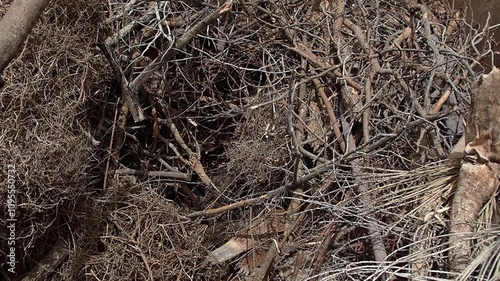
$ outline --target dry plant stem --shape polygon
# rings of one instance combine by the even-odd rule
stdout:
[[[155,18],[155,11],[154,11],[156,8],[154,4],[153,7],[144,14],[141,18],[137,20],[132,22],[121,29],[115,34],[112,36],[106,39],[105,42],[108,46],[112,46],[118,43],[118,42],[132,33],[132,31],[140,26],[146,26],[148,22]],[[111,24],[114,20],[109,21]],[[117,17],[115,20],[119,19],[119,17]],[[109,22],[107,20],[106,22],[107,24]],[[117,15],[118,16],[122,17],[120,16],[122,15]],[[127,7],[124,8],[127,9]],[[112,18],[108,19],[109,20]]]
[[[433,38],[429,20],[428,17],[429,17],[427,9],[425,5],[420,5],[420,9],[422,13],[422,20],[424,24],[424,29],[426,41],[429,46],[433,52],[436,58],[435,63],[438,67],[439,70],[443,62],[443,55],[440,54],[439,50],[436,45]],[[442,159],[446,158],[446,155],[440,144],[435,128],[428,129],[428,133],[440,158]],[[427,86],[424,95],[424,106],[427,112],[431,111],[430,105],[430,101],[429,92],[435,75],[436,70],[433,68],[430,73],[429,81],[427,82]]]
[[[423,241],[419,241],[411,247],[410,251],[416,255],[415,259],[411,263],[412,273],[416,281],[419,278],[424,278],[429,276],[429,271],[431,267],[431,258],[424,254],[426,249],[432,247],[432,241],[428,239],[424,239]],[[441,109],[442,105],[446,102],[451,93],[451,88],[450,85],[433,107],[432,112],[434,114],[438,113]],[[459,149],[461,143],[465,143],[464,135],[462,138],[453,149],[453,151],[449,154],[448,158],[452,159],[453,158],[462,156],[465,145],[462,146],[462,149]],[[427,225],[421,229],[421,232],[426,233],[431,237],[436,235],[434,230],[433,230]],[[433,212],[439,203],[435,203],[432,207],[424,209],[421,213],[424,217],[428,212]],[[426,194],[424,198],[432,197],[432,194]],[[426,201],[426,199],[422,199],[422,203]],[[422,129],[421,134],[425,132]]]
[[[451,93],[451,87],[448,87],[445,91],[440,98],[433,107],[431,114],[437,114],[441,109],[443,105],[447,100],[449,97]]]
[[[304,253],[303,251],[299,251],[297,254],[294,268],[291,279],[289,280],[293,281],[297,281],[298,275],[301,267],[304,262]]]
[[[318,280],[319,276],[317,276],[320,272],[325,260],[327,254],[330,248],[330,245],[333,238],[334,234],[337,230],[337,222],[332,221],[327,227],[326,232],[325,230],[324,238],[322,243],[317,257],[315,262],[313,274],[311,275],[316,276],[311,280]]]
[[[374,53],[372,49],[361,28],[353,23],[349,20],[348,19],[344,19],[343,21],[344,25],[352,31],[353,31],[356,37],[356,38],[366,54],[369,56],[371,64],[372,64],[372,71],[379,73],[384,73],[388,74],[392,72],[389,70],[382,69],[377,58],[378,55]]]
[[[268,277],[270,266],[274,260],[275,257],[279,249],[276,247],[281,247],[281,242],[279,246],[274,242],[272,242],[268,251],[263,261],[259,266],[259,267],[254,270],[251,275],[249,275],[246,279],[246,281],[258,281],[269,280],[265,278]]]
[[[232,4],[232,0],[229,0],[215,11],[195,25],[188,31],[166,51],[160,55],[150,64],[134,79],[132,83],[128,83],[121,69],[119,71],[122,84],[122,90],[129,105],[131,113],[135,122],[141,121],[145,119],[144,114],[138,102],[137,94],[139,90],[161,64],[170,60],[177,52],[177,50],[182,49],[200,32],[210,23],[218,17],[228,11],[229,11]],[[106,40],[105,44],[108,48],[114,42],[111,40]],[[113,68],[116,68],[116,60],[111,60],[108,58],[112,64]],[[155,14],[153,12],[149,17],[154,18]],[[108,53],[112,53],[109,50]]]
[[[7,12],[1,20],[0,23],[0,75],[11,61],[18,53],[35,24],[49,2],[48,0],[14,0],[11,4]]]
[[[368,229],[372,246],[373,253],[376,261],[381,262],[386,259],[387,255],[383,241],[382,236],[381,226],[376,223],[376,218],[371,219],[369,218],[366,220],[369,221]],[[375,209],[373,201],[369,193],[369,189],[366,183],[359,180],[356,180],[358,184],[358,193],[361,194],[361,201],[366,213],[371,217],[371,211]],[[353,177],[356,179],[362,178],[362,171],[363,163],[362,159],[356,159],[351,162],[351,168],[353,173]],[[355,150],[356,148],[354,137],[350,135],[351,140],[350,141],[349,149]],[[383,276],[384,280],[387,279],[387,276]]]
[[[294,142],[293,144],[296,149],[295,163],[293,179],[293,183],[296,183],[298,177],[303,177],[304,173],[302,159],[299,148],[300,143],[302,142],[305,134],[304,130],[306,126],[303,122],[307,117],[308,110],[305,102],[308,98],[308,95],[305,82],[299,86],[299,91],[298,100],[300,103],[298,110],[298,114],[293,114],[293,97],[290,98],[290,103],[289,122],[292,122],[292,116],[295,115],[298,121],[295,126],[297,130],[289,132],[292,134],[295,133],[295,138],[292,138]],[[296,214],[300,208],[300,199],[296,197],[292,199],[287,212],[285,223],[284,237],[280,243],[280,247],[286,242],[293,230],[298,218]],[[275,243],[272,243],[268,251],[263,264],[257,268],[247,280],[261,281],[264,280],[269,272],[270,267],[277,253],[277,249]],[[306,60],[302,58],[301,76],[305,76],[307,64]],[[304,190],[299,186],[295,194],[301,194]],[[293,128],[293,124],[289,124],[289,128]],[[289,95],[294,95],[293,90]]]
[[[299,223],[301,223],[305,217],[304,213],[297,215],[298,211],[300,208],[300,201],[294,200],[290,205],[287,211],[287,215],[285,229],[283,236],[280,243],[272,242],[264,259],[260,266],[255,269],[253,273],[245,280],[250,281],[264,281],[268,275],[272,264],[277,254],[289,240],[290,235]],[[297,193],[302,192],[302,190],[298,188]]]
[[[298,179],[296,183],[290,183],[277,189],[271,191],[262,196],[241,201],[218,208],[210,209],[203,211],[195,212],[186,216],[191,219],[198,217],[201,217],[217,215],[230,210],[245,206],[252,205],[262,204],[269,200],[281,195],[288,190],[291,190],[297,186],[332,170],[333,163],[329,161],[315,168],[314,171]],[[384,137],[370,145],[364,145],[357,149],[347,153],[345,157],[341,159],[341,163],[349,163],[354,160],[357,159],[363,155],[381,147],[400,135],[404,131],[410,128],[418,126],[430,121],[436,120],[448,114],[448,112],[443,112],[432,117],[428,120],[422,119],[416,120],[399,129],[392,135]]]
[[[347,152],[346,151],[346,145],[339,127],[339,125],[332,106],[330,101],[327,96],[319,79],[313,79],[313,80],[316,90],[319,94],[326,108],[330,123],[333,128],[333,129],[335,136],[339,143],[339,145],[343,153]]]
[[[293,111],[291,115],[295,116],[298,120],[296,127],[300,126],[301,130],[305,130],[304,129],[317,140],[323,143],[324,143],[324,139],[319,136],[306,124],[304,120],[306,118],[302,118],[294,112]],[[300,152],[300,150],[301,150],[299,146],[297,146]],[[299,144],[302,142],[298,142]]]
[[[295,52],[308,60],[310,64],[317,68],[324,69],[328,69],[332,67],[325,62],[323,62],[313,53],[309,47],[302,43],[296,43],[296,46],[289,49]],[[359,91],[362,91],[362,86],[357,82],[353,78],[342,75],[342,74],[337,68],[326,74],[329,78],[336,80],[340,78],[344,79],[348,85]]]
[[[252,273],[247,279],[249,281],[264,281],[268,275],[272,264],[279,250],[288,242],[290,235],[298,224],[304,219],[304,215],[297,215],[300,208],[300,201],[296,198],[294,198],[289,206],[286,216],[285,226],[285,230],[282,239],[279,244],[273,241],[270,246],[262,264],[258,267]],[[298,187],[296,194],[300,194],[304,191]]]
[[[370,143],[369,124],[370,113],[368,107],[371,101],[372,90],[371,83],[377,73],[390,73],[393,71],[381,69],[379,62],[368,41],[359,27],[347,19],[344,19],[343,23],[348,28],[355,33],[355,36],[365,52],[370,58],[371,64],[371,68],[369,80],[365,83],[366,104],[366,108],[363,114],[363,125],[364,143],[366,144]],[[375,218],[369,221],[368,229],[374,255],[376,261],[381,262],[385,260],[387,256],[387,253],[384,246],[381,231],[381,227],[376,222]],[[364,182],[357,180],[358,182],[358,191],[361,195],[361,199],[364,208],[368,209],[368,214],[374,209],[373,198],[368,194],[369,189],[368,185]],[[351,166],[354,178],[357,179],[362,176],[362,167],[367,164],[365,161],[369,162],[369,160],[356,159],[351,162]],[[350,144],[348,148],[349,152],[356,150],[355,138],[350,134]],[[387,275],[382,278],[387,280]]]
[[[111,152],[112,154],[112,158],[110,169],[113,176],[116,170],[119,166],[120,154],[120,150],[123,144],[124,140],[126,120],[129,107],[123,102],[120,107],[118,118],[116,122],[115,130],[117,130],[115,133],[115,138],[114,138]]]
[[[68,258],[69,254],[69,245],[61,238],[59,238],[48,254],[37,264],[35,268],[30,271],[22,280],[25,281],[40,281],[49,280],[50,275],[54,273],[61,264]]]
[[[324,235],[324,239],[322,243],[318,254],[316,260],[314,268],[312,275],[316,277],[311,280],[318,280],[319,276],[316,276],[319,274],[324,263],[327,254],[330,248],[331,242],[335,235],[334,235],[338,228],[339,223],[335,221],[331,221],[327,227]],[[337,205],[339,209],[344,208],[350,200],[352,196],[352,192],[349,192],[344,200]]]
[[[151,177],[165,178],[178,179],[186,181],[189,181],[191,178],[191,175],[178,172],[154,171],[144,171],[132,169],[119,169],[115,171],[118,174],[122,174],[133,175]]]
[[[399,136],[405,131],[411,128],[420,126],[426,123],[434,121],[442,118],[448,115],[450,111],[446,111],[435,115],[428,116],[428,119],[419,119],[406,124],[391,134],[383,137],[371,144],[364,144],[360,146],[355,150],[347,152],[347,153],[341,160],[342,163],[347,163],[362,156],[359,154],[367,154],[387,144]]]
[[[120,150],[124,140],[125,128],[126,123],[126,119],[128,112],[128,107],[126,103],[122,102],[123,103],[118,102],[119,108],[118,106],[115,115],[115,119],[113,123],[112,133],[109,148],[110,148],[108,161],[106,167],[103,184],[103,187],[106,191],[108,184],[108,177],[111,176],[111,181],[110,181],[112,188],[116,188],[114,178],[116,169],[119,167]]]
[[[120,85],[123,96],[130,112],[135,122],[141,121],[145,119],[144,113],[140,105],[139,100],[137,95],[137,91],[133,91],[130,86],[128,81],[119,65],[118,64],[114,52],[107,43],[103,43],[98,45],[110,64],[112,68],[116,78],[120,81]]]
[[[192,213],[186,216],[191,219],[199,217],[213,216],[238,208],[251,205],[257,205],[265,203],[268,200],[274,199],[288,191],[290,191],[303,184],[308,182],[310,180],[330,171],[332,170],[333,164],[332,162],[328,162],[316,167],[312,172],[308,174],[301,178],[298,178],[296,182],[289,183],[283,186],[273,190],[259,197],[244,200],[225,206]]]
[[[189,163],[192,168],[197,174],[200,178],[200,179],[205,185],[209,186],[212,182],[209,176],[207,175],[203,166],[201,163],[199,154],[192,151],[187,145],[182,138],[178,130],[169,117],[165,121],[175,140],[181,147],[189,156]]]
[[[403,41],[404,40],[409,39],[412,34],[412,30],[410,27],[406,27],[401,33],[400,35],[393,40],[389,40],[383,50],[386,51],[397,50],[401,50],[401,46],[400,46]],[[391,44],[396,47],[389,47],[389,44]]]
[[[356,25],[347,19],[344,19],[344,25],[353,31],[358,41],[367,55],[370,57],[371,67],[369,78],[366,82],[364,87],[365,93],[365,104],[363,114],[363,133],[366,144],[369,140],[369,131],[370,109],[370,105],[372,101],[372,83],[377,73],[388,72],[387,70],[382,70],[379,62],[375,53],[371,47],[367,39],[364,35],[362,30]]]
[[[366,96],[367,104],[371,99],[371,82],[374,78],[376,73],[385,74],[394,74],[391,69],[382,69],[375,54],[372,50],[361,29],[356,25],[351,22],[347,19],[344,19],[344,25],[353,31],[358,41],[361,45],[364,50],[369,56],[371,59],[371,65],[372,69],[370,73],[370,78],[365,85]],[[427,118],[427,111],[423,109],[417,101],[414,93],[402,79],[398,79],[402,87],[407,90],[414,103],[414,105],[417,111],[423,118]],[[435,148],[441,158],[447,157],[446,156],[441,146],[434,128],[430,128],[428,133],[432,140]],[[365,137],[369,134],[369,112],[367,108],[363,114],[363,130]]]
[[[230,11],[232,4],[232,0],[227,0],[224,4],[209,15],[196,24],[189,30],[183,34],[181,38],[175,42],[173,44],[168,50],[161,54],[136,77],[131,84],[131,89],[136,93],[142,85],[153,75],[155,71],[162,63],[167,62],[174,57],[178,50],[183,49],[195,37],[209,25],[209,24],[220,16],[229,11]]]
[[[120,19],[121,18],[131,10],[132,10],[134,6],[139,0],[130,0],[123,8],[121,12],[107,18],[104,22],[106,24],[110,24],[115,21]]]
[[[334,37],[335,39],[339,37],[340,36],[340,32],[342,25],[342,24],[344,17],[345,5],[345,1],[343,0],[336,0],[336,18],[334,24]]]

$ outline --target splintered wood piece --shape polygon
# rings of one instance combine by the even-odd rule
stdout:
[[[281,211],[274,211],[267,215],[257,218],[251,223],[250,227],[244,229],[235,237],[234,237],[220,247],[209,253],[208,260],[215,264],[227,261],[249,250],[259,243],[262,238],[268,238],[283,232],[285,225],[285,214]]]

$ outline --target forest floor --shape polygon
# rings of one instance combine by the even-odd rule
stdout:
[[[449,254],[457,241],[450,238],[451,210],[463,157],[460,141],[465,132],[471,98],[470,90],[482,74],[489,73],[499,46],[494,43],[495,26],[479,27],[442,1],[317,0],[313,1],[129,1],[75,0],[72,4],[59,0],[51,2],[16,60],[3,73],[5,84],[1,89],[0,155],[15,174],[16,202],[15,245],[16,273],[9,272],[9,228],[0,230],[0,248],[5,258],[0,274],[4,280],[407,280],[493,280],[499,276],[500,260],[498,189],[487,197],[466,240],[470,254],[467,267],[459,272],[450,269]],[[0,220],[8,226],[7,204],[1,201]],[[11,1],[0,1],[0,16],[4,15]],[[1,197],[7,199],[7,190],[1,187]],[[4,168],[0,173],[6,179],[8,171]]]

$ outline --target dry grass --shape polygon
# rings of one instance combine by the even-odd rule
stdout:
[[[95,95],[97,87],[102,87],[106,69],[100,59],[95,56],[95,28],[93,24],[103,16],[99,9],[100,1],[76,1],[71,5],[67,5],[66,1],[54,1],[47,9],[29,37],[20,54],[2,74],[6,82],[0,93],[1,115],[0,138],[0,150],[3,165],[11,164],[16,166],[16,178],[18,223],[16,229],[18,253],[18,272],[30,268],[43,257],[59,235],[68,231],[65,225],[78,218],[80,213],[86,209],[85,203],[90,195],[87,174],[94,149],[89,139],[84,133],[88,126],[86,112],[86,102]],[[6,234],[3,228],[1,233],[2,249],[6,244]],[[6,190],[2,184],[1,197],[6,199]],[[2,211],[6,210],[5,200],[1,200],[0,206]],[[5,226],[6,216],[2,213],[0,219]],[[6,177],[6,170],[2,167],[1,178]]]

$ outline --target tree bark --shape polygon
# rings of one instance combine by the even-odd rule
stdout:
[[[472,259],[472,239],[471,235],[475,230],[480,211],[486,201],[494,195],[500,185],[500,101],[498,97],[498,90],[500,86],[500,70],[493,68],[490,74],[483,77],[471,90],[471,111],[468,119],[465,137],[465,153],[470,160],[465,160],[461,168],[452,206],[450,221],[450,238],[449,267],[450,271],[459,273],[464,271]]]
[[[11,61],[18,53],[31,30],[48,3],[48,0],[14,0],[4,17],[0,22],[0,75]]]

